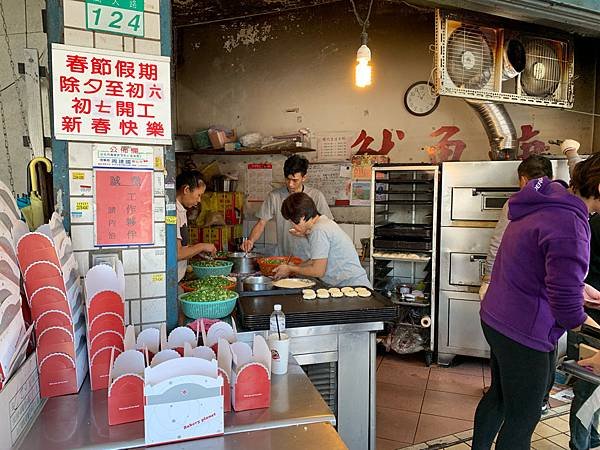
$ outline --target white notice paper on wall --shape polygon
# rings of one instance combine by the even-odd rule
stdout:
[[[70,196],[93,196],[93,171],[89,170],[70,170],[69,174]]]
[[[351,140],[354,134],[351,132],[332,132],[328,133],[317,133],[316,138],[317,162],[340,161],[350,160],[352,153],[351,146]]]
[[[248,164],[246,176],[246,194],[248,202],[261,202],[265,200],[272,189],[272,164]]]
[[[313,164],[309,166],[307,177],[307,185],[321,191],[327,200],[328,205],[335,205],[337,201],[349,201],[349,189],[350,179],[342,176],[342,167],[348,167],[337,164]]]

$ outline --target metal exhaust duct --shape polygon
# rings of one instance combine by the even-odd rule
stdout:
[[[514,125],[504,105],[488,101],[469,99],[464,99],[467,103],[477,114],[487,134],[490,144],[490,149],[489,156],[491,160],[516,160],[518,146],[517,135]]]

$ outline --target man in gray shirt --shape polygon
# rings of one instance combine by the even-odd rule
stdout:
[[[366,272],[360,263],[357,252],[351,239],[336,223],[326,216],[320,215],[315,204],[311,198],[304,193],[295,193],[287,197],[282,206],[281,215],[293,222],[293,228],[299,235],[308,236],[310,258],[300,265],[283,264],[275,267],[275,278],[284,278],[291,275],[315,277],[319,278],[328,285],[337,287],[354,286],[361,286],[371,288]]]
[[[333,216],[321,191],[305,185],[309,163],[307,159],[302,156],[294,154],[285,161],[284,166],[285,186],[271,191],[257,214],[259,220],[252,230],[248,239],[243,242],[241,247],[243,251],[250,251],[263,232],[267,222],[274,218],[276,222],[276,228],[278,248],[276,254],[286,256],[293,255],[305,259],[310,258],[308,242],[306,237],[292,234],[293,224],[282,216],[281,207],[285,199],[292,193],[303,192],[312,198],[320,214],[333,219]]]

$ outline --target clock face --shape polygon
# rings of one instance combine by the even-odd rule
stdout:
[[[417,82],[411,85],[407,90],[404,97],[404,103],[407,110],[412,114],[418,116],[424,116],[434,111],[438,105],[440,100],[439,96],[436,95],[431,84],[422,80],[421,82]]]

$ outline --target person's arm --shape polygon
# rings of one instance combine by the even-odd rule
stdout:
[[[277,266],[274,270],[275,278],[279,279],[287,277],[294,274],[310,277],[320,278],[325,275],[327,267],[327,259],[312,259],[300,265],[287,265],[285,264]]]
[[[589,250],[589,243],[586,239],[566,238],[553,238],[541,243],[546,256],[546,271],[545,282],[550,308],[557,323],[566,329],[573,329],[585,323],[588,317],[584,310],[584,284],[583,280],[587,271]]]
[[[572,176],[573,170],[576,165],[584,159],[578,154],[578,150],[581,144],[575,140],[571,139],[567,139],[561,143],[560,148],[563,153],[567,158],[567,162],[569,170],[569,175]]]
[[[202,243],[198,243],[193,245],[183,246],[180,239],[177,240],[177,260],[188,260],[192,258],[200,253],[210,253],[214,255],[216,252],[216,247],[212,244]]]
[[[242,243],[241,248],[243,251],[248,252],[253,248],[255,243],[260,237],[264,231],[267,221],[268,220],[260,219],[252,229],[249,237]]]
[[[482,300],[489,286],[494,263],[505,231],[509,223],[508,214],[508,200],[502,208],[500,216],[491,238],[487,255],[484,265],[484,274],[481,281],[481,286],[479,292],[480,299]]]

